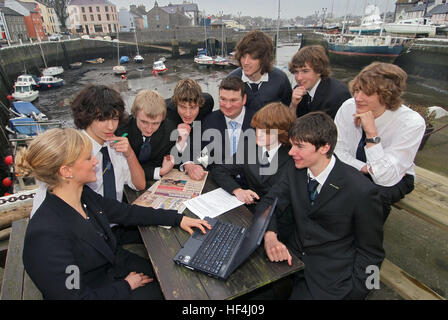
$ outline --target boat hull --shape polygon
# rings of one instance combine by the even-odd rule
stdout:
[[[64,82],[64,80],[60,80],[62,81],[52,82],[39,82],[38,90],[46,90],[54,88],[57,88],[63,86]]]
[[[24,94],[18,93],[12,93],[13,98],[18,101],[20,101],[31,102],[35,100],[39,97],[39,93],[38,91],[34,91],[31,93]]]
[[[390,46],[351,46],[343,44],[336,44],[328,43],[328,49],[329,57],[332,63],[354,67],[360,67],[365,66],[374,61],[378,61],[390,63],[393,63],[402,51],[404,47],[401,45],[389,47]]]

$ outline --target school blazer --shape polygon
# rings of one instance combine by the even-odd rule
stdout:
[[[128,274],[122,274],[122,280],[116,280],[112,273],[116,260],[115,254],[117,247],[115,239],[109,226],[111,222],[126,226],[137,225],[179,225],[182,218],[176,211],[166,211],[143,207],[133,206],[113,200],[104,198],[85,185],[81,199],[88,209],[89,219],[95,219],[105,232],[103,237],[92,227],[91,222],[85,219],[70,206],[58,197],[48,192],[44,201],[28,224],[24,242],[23,261],[26,271],[46,299],[130,299],[131,290],[125,278]],[[73,272],[74,267],[79,268],[80,282],[79,290],[67,290],[66,281]]]
[[[255,210],[262,210],[274,201],[275,197],[279,198],[277,209],[281,211],[291,204],[295,226],[294,235],[286,245],[295,254],[302,259],[305,265],[304,273],[306,285],[300,290],[303,299],[363,299],[369,292],[365,284],[367,277],[366,269],[370,264],[380,267],[384,258],[383,239],[383,211],[378,188],[358,171],[352,167],[343,163],[336,157],[336,163],[316,199],[315,204],[311,207],[307,187],[307,169],[296,169],[294,162],[288,162],[283,177],[260,202]],[[277,232],[276,219],[272,219],[268,230]]]

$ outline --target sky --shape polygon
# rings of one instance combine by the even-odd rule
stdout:
[[[387,6],[388,11],[394,11],[395,5],[395,0],[280,0],[280,15],[281,19],[295,18],[297,16],[305,17],[314,14],[318,11],[320,16],[324,10],[328,14],[333,9],[333,15],[343,17],[346,11],[362,15],[363,9],[369,4],[373,4],[379,7],[383,13]],[[193,0],[192,2],[197,4],[201,13],[204,9],[207,15],[215,14],[216,16],[221,10],[225,14],[229,14],[255,17],[260,16],[277,19],[278,14],[278,4],[279,0]],[[129,4],[145,5],[147,12],[154,6],[155,0],[108,0],[118,6],[118,8],[123,7],[129,8]],[[167,6],[170,2],[173,4],[181,4],[184,0],[157,0],[159,6]]]

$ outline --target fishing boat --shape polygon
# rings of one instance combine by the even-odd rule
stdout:
[[[21,83],[31,84],[33,88],[37,88],[37,85],[39,81],[39,78],[33,75],[25,74],[19,75],[14,85],[18,85],[16,84]]]
[[[122,56],[120,59],[120,63],[122,64],[129,63],[130,60],[128,56]]]
[[[406,42],[411,39],[402,37],[382,36],[356,36],[326,35],[329,56],[331,63],[342,65],[347,65],[353,67],[362,67],[369,64],[374,61],[379,61],[391,63],[399,56],[403,49]]]
[[[214,63],[213,64],[217,66],[224,66],[222,67],[230,66],[231,64],[229,60],[230,59],[225,58],[221,56],[217,56],[213,59],[214,61]]]
[[[33,87],[31,83],[27,82],[16,82],[14,86],[14,93],[13,91],[12,96],[15,100],[20,101],[22,101],[31,102],[35,100],[39,97],[39,91],[33,89]]]
[[[213,65],[214,63],[214,59],[211,57],[207,55],[203,54],[200,55],[194,58],[194,62],[199,65]]]
[[[159,74],[168,71],[168,68],[165,66],[164,61],[158,60],[153,63],[153,66],[152,71],[153,75]]]
[[[43,90],[60,87],[64,84],[64,80],[63,79],[52,76],[42,76],[38,84],[38,88],[39,90]]]

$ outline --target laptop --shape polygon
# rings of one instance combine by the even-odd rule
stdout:
[[[212,227],[205,235],[200,230],[196,230],[190,237],[184,245],[174,257],[174,262],[187,268],[198,271],[222,280],[226,280],[232,272],[248,258],[262,242],[265,233],[276,207],[278,198],[276,198],[273,204],[263,211],[255,213],[250,227],[246,228],[233,224],[225,222],[215,218],[205,217]]]

